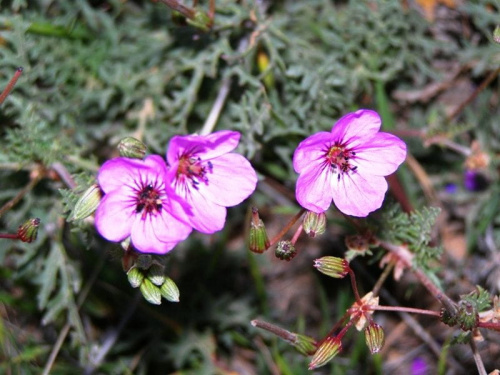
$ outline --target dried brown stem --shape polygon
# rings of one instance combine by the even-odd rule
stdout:
[[[486,78],[473,93],[458,106],[448,117],[448,121],[450,121],[460,114],[466,106],[476,98],[480,92],[484,90],[498,75],[500,72],[500,68],[498,68],[491,72]]]
[[[6,203],[0,209],[0,218],[6,212],[14,206],[30,191],[34,188],[39,181],[43,178],[44,174],[42,168],[38,168],[38,169],[32,172],[32,177],[30,181],[19,193]]]
[[[487,371],[486,370],[483,362],[478,350],[475,342],[473,338],[473,335],[471,335],[469,342],[473,355],[474,361],[475,361],[478,372],[479,375],[487,375]]]
[[[293,343],[295,343],[297,338],[298,337],[294,334],[282,328],[267,322],[258,320],[253,320],[250,322],[252,326],[263,329],[270,332],[286,341]]]

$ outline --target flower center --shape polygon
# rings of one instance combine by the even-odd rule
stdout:
[[[210,161],[204,162],[198,157],[196,157],[191,154],[183,154],[179,159],[179,165],[177,171],[177,178],[183,180],[187,179],[192,183],[193,188],[197,189],[200,182],[208,184],[207,172],[213,173],[213,166]]]
[[[342,173],[355,172],[358,166],[352,166],[350,160],[356,155],[354,151],[349,150],[344,147],[346,146],[335,144],[337,145],[330,146],[325,152],[325,160],[327,164],[331,167],[332,171],[338,173],[338,177],[339,181]]]
[[[139,193],[137,197],[136,213],[142,213],[142,220],[149,214],[155,214],[161,211],[162,207],[162,201],[160,197],[160,194],[156,188],[151,184],[147,184]]]

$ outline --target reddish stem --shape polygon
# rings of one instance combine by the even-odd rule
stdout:
[[[291,242],[294,246],[297,241],[303,230],[303,226],[304,225],[300,224],[291,240]]]
[[[380,306],[370,305],[366,305],[363,307],[369,310],[385,311],[389,311],[404,312],[426,315],[430,315],[434,316],[439,317],[441,316],[440,312],[415,308],[404,307],[400,306]]]
[[[0,95],[0,105],[2,104],[13,88],[23,71],[23,67],[18,67],[14,75],[9,82],[7,86]]]
[[[500,332],[500,323],[484,322],[479,322],[478,325],[479,328],[484,328],[493,330],[498,331]]]
[[[270,247],[276,244],[288,231],[300,218],[305,212],[306,211],[305,209],[301,209],[289,222],[270,242],[269,248]]]
[[[355,296],[356,301],[360,306],[363,304],[360,297],[358,290],[354,272],[349,266],[348,269],[348,270],[351,281],[352,288]]]
[[[439,300],[451,315],[455,316],[457,312],[457,308],[455,302],[452,300],[437,287],[427,276],[424,272],[417,268],[413,268],[413,273],[419,280],[422,284],[435,298]],[[380,246],[384,248],[392,253],[397,256],[399,260],[403,262],[408,268],[412,268],[412,255],[405,246],[400,246],[384,241],[380,241]]]
[[[17,234],[1,233],[0,234],[0,238],[11,239],[15,240],[19,240],[19,236]]]

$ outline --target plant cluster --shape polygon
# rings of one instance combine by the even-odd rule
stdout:
[[[3,145],[0,154],[0,370],[7,373],[70,373],[77,366],[82,373],[173,373],[226,374],[234,372],[293,374],[313,370],[323,373],[367,373],[363,368],[374,368],[373,373],[417,373],[423,365],[429,373],[495,373],[500,344],[500,294],[498,250],[500,245],[499,108],[500,45],[497,3],[489,0],[451,1],[421,10],[421,2],[391,1],[146,0],[48,1],[2,0],[0,22],[0,116]],[[416,332],[402,336],[399,343],[424,340],[426,348],[410,358],[411,365],[392,367],[391,358],[406,358],[392,348],[399,317]]]

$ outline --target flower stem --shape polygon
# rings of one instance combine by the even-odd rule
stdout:
[[[500,332],[500,323],[484,322],[479,322],[478,324],[478,328],[484,328],[493,330],[498,331]]]
[[[13,88],[23,71],[23,67],[18,67],[14,75],[11,79],[7,85],[7,86],[0,95],[0,105],[2,104]]]
[[[438,317],[440,317],[440,312],[429,310],[399,306],[385,306],[365,305],[364,307],[367,309],[371,310],[384,311],[391,311],[404,312],[425,315],[430,315]]]
[[[291,242],[294,246],[297,241],[303,230],[303,226],[304,225],[300,224],[291,240]]]
[[[300,218],[305,212],[306,211],[305,209],[301,209],[289,222],[276,236],[271,239],[269,247],[270,247],[276,244],[288,231]]]
[[[19,238],[17,234],[4,233],[0,233],[0,238],[9,239],[18,240]]]
[[[297,336],[294,334],[282,328],[267,322],[258,320],[253,320],[250,322],[252,326],[263,329],[270,332],[286,341],[290,342],[295,343]]]
[[[471,334],[469,342],[473,355],[476,366],[478,370],[478,374],[481,375],[487,375],[487,372],[485,368],[484,364],[480,355],[473,337]]]
[[[354,272],[351,268],[352,267],[348,267],[348,270],[351,281],[352,288],[354,293],[356,302],[360,305],[362,305],[363,304],[360,297],[358,290]]]
[[[454,316],[457,312],[457,308],[455,302],[452,300],[437,287],[427,276],[423,271],[417,268],[413,269],[414,274],[419,280],[422,284],[438,301],[440,301],[449,313]],[[392,244],[384,241],[380,241],[380,246],[384,248],[392,253],[398,257],[407,267],[412,268],[412,256],[406,247]]]
[[[376,297],[378,294],[383,284],[387,278],[394,267],[394,262],[390,262],[384,269],[384,270],[377,281],[375,285],[372,289],[373,296]]]

